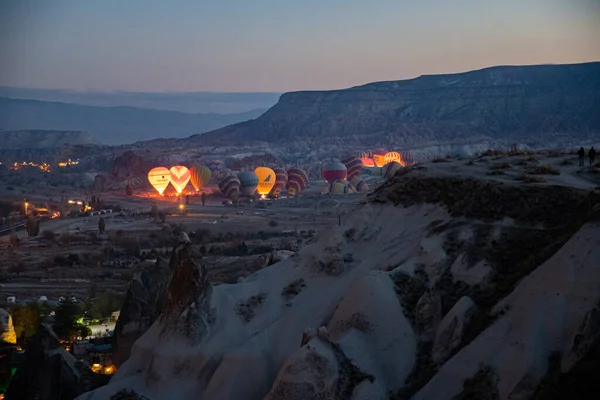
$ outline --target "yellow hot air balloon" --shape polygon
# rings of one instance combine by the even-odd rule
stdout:
[[[171,174],[168,168],[162,167],[157,167],[150,170],[148,174],[148,180],[157,191],[162,195],[164,191],[167,187],[170,181]]]
[[[276,175],[274,171],[270,168],[266,167],[257,167],[254,172],[259,177],[259,182],[257,188],[257,193],[262,196],[266,196],[271,190],[274,186],[276,182]]]
[[[178,194],[180,194],[188,183],[190,179],[190,172],[187,167],[183,166],[173,166],[170,170],[170,179],[171,183],[175,188]]]

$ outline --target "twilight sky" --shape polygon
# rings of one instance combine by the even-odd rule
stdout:
[[[423,74],[457,72],[495,65],[555,63],[571,63],[600,60],[600,0],[245,0],[0,0],[0,85],[42,88],[117,90],[148,92],[169,91],[277,91],[344,88],[374,81],[404,79]]]

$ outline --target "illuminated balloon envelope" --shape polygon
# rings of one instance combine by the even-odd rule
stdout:
[[[190,172],[187,167],[183,166],[173,166],[170,170],[171,182],[179,195],[182,192],[190,179]]]
[[[385,157],[388,152],[385,150],[378,150],[374,152],[373,156],[373,160],[376,167],[382,167],[386,164],[389,163],[385,161]]]
[[[257,192],[262,196],[268,195],[275,185],[276,181],[276,175],[274,171],[270,168],[266,167],[257,167],[254,172],[258,177],[259,182],[258,183]]]
[[[211,175],[211,171],[207,166],[194,165],[190,170],[190,180],[192,184],[197,191],[201,189],[209,183]]]
[[[171,178],[171,174],[168,168],[162,167],[157,167],[150,170],[148,174],[148,180],[157,191],[162,195],[164,191],[167,187],[169,183]]]
[[[397,152],[389,152],[385,154],[384,159],[385,163],[397,162],[401,164],[402,167],[403,165],[401,161],[402,161],[401,155]]]

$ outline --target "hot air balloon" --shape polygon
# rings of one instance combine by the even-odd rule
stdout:
[[[249,171],[245,171],[238,173],[238,178],[241,184],[240,191],[242,195],[249,196],[253,196],[257,189],[259,182],[259,178],[257,174],[253,172]]]
[[[195,165],[190,169],[190,180],[196,191],[198,191],[208,184],[211,176],[211,172],[209,168],[205,166]]]
[[[288,175],[287,171],[283,168],[279,167],[272,168],[275,173],[276,177],[275,185],[271,191],[271,194],[278,197],[282,190],[286,187],[288,179]]]
[[[190,179],[190,172],[187,167],[183,166],[173,166],[170,170],[170,177],[171,183],[179,195],[183,191]]]
[[[254,172],[258,177],[259,181],[258,183],[257,192],[262,196],[266,196],[272,189],[275,185],[276,181],[276,175],[272,168],[264,167],[257,167]]]
[[[325,194],[342,195],[352,193],[356,193],[356,189],[351,185],[351,183],[346,180],[335,180],[328,185],[323,192]]]
[[[148,174],[148,179],[154,188],[158,191],[161,196],[169,183],[171,178],[171,174],[168,168],[162,167],[157,167],[150,170]]]
[[[337,180],[342,180],[346,178],[347,174],[347,169],[345,165],[338,161],[334,161],[325,165],[322,172],[323,177],[330,183],[331,183]]]
[[[354,186],[358,192],[364,192],[369,190],[369,187],[367,183],[363,180],[359,180]]]
[[[402,167],[402,159],[400,153],[396,152],[389,152],[385,154],[384,159],[385,163],[397,162],[401,164]]]
[[[235,196],[239,195],[241,183],[239,179],[236,175],[228,175],[219,183],[219,187],[224,196],[231,199]]]
[[[379,167],[383,167],[387,162],[385,161],[385,157],[388,152],[385,150],[376,150],[373,155],[373,159],[375,166]]]
[[[402,165],[398,162],[395,161],[388,163],[384,169],[384,178],[389,179],[395,175],[398,170],[402,168]]]
[[[223,168],[223,162],[219,160],[209,160],[205,162],[205,164],[211,171],[212,172],[221,171]]]
[[[308,185],[308,177],[307,173],[303,170],[299,168],[292,168],[287,171],[288,177],[288,181],[286,187],[288,194],[292,196],[299,195]]]
[[[359,152],[356,152],[355,155],[358,158],[372,158],[373,156],[373,152],[369,151],[363,151]]]
[[[355,187],[356,187],[358,182],[359,182],[360,178],[359,176],[356,176],[350,180],[350,183]]]
[[[346,166],[347,170],[347,179],[351,180],[353,178],[360,175],[360,172],[363,165],[361,159],[354,156],[350,155],[342,158],[341,162]]]

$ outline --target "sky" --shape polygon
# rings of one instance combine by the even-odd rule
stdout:
[[[0,85],[35,88],[114,91],[159,92],[187,92],[202,91],[225,92],[275,92],[344,88],[375,81],[406,79],[425,74],[459,72],[497,65],[515,65],[557,63],[574,63],[600,60],[600,0],[233,0],[0,0]]]

